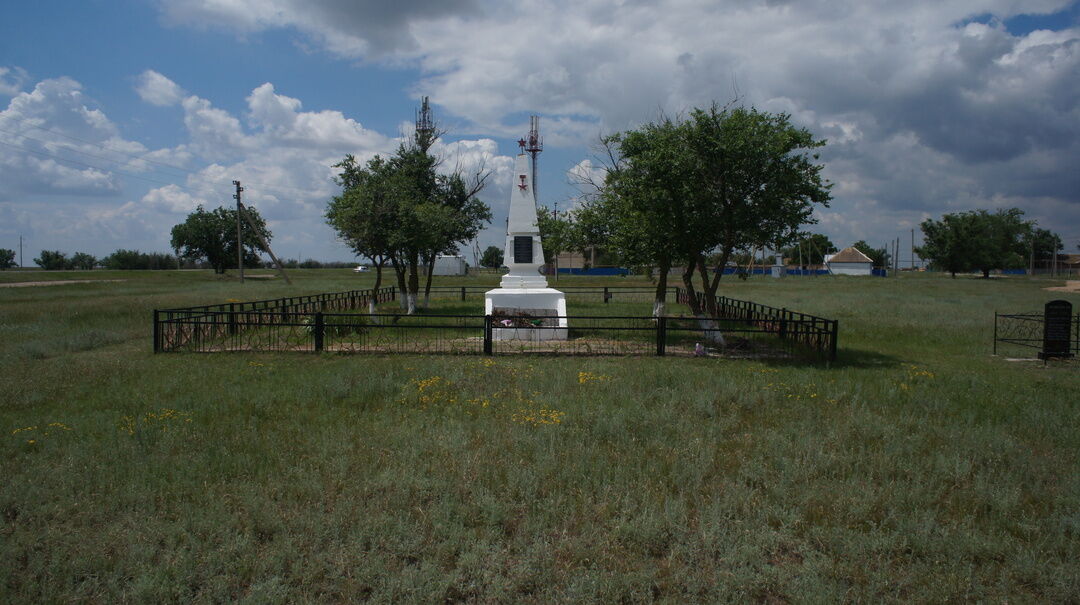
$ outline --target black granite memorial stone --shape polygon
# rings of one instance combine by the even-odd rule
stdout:
[[[1065,358],[1072,357],[1071,348],[1072,321],[1073,317],[1072,304],[1065,300],[1054,300],[1045,304],[1044,309],[1043,336],[1043,349],[1039,354],[1040,359],[1057,358]]]
[[[514,236],[514,262],[521,264],[528,264],[533,262],[533,236]]]

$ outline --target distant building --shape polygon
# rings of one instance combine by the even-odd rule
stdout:
[[[825,263],[831,273],[839,275],[873,275],[873,261],[863,253],[854,247],[848,247],[835,254],[825,255]]]

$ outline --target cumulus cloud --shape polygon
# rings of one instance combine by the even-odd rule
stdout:
[[[19,67],[4,67],[0,66],[0,95],[9,96],[15,96],[21,92],[25,83],[28,79],[28,75],[26,71]]]
[[[146,102],[159,106],[170,106],[179,103],[185,94],[182,88],[170,79],[153,70],[146,70],[137,78],[136,93]]]
[[[1069,0],[964,0],[918,4],[860,0],[785,2],[670,0],[651,3],[554,0],[542,3],[463,2],[386,4],[332,0],[241,2],[234,0],[191,0],[167,3],[166,14],[176,23],[208,25],[216,21],[249,33],[272,28],[294,28],[328,51],[347,58],[417,66],[422,74],[413,89],[467,122],[473,133],[516,137],[524,130],[521,115],[543,114],[548,145],[582,145],[599,133],[625,129],[655,117],[660,110],[674,115],[691,107],[732,100],[792,115],[794,121],[831,140],[823,155],[838,200],[820,216],[866,212],[860,220],[833,220],[858,240],[858,230],[892,232],[898,216],[911,223],[926,212],[1017,202],[1046,223],[1063,207],[1080,219],[1076,167],[1080,161],[1080,27],[1014,34],[1003,24],[1016,15],[1050,14],[1068,7]]]
[[[0,181],[5,185],[0,191],[0,201],[7,201],[25,193],[44,194],[103,195],[119,191],[119,183],[109,169],[116,156],[107,157],[113,147],[140,149],[139,145],[123,141],[115,127],[83,92],[79,83],[69,78],[43,80],[31,91],[17,94],[0,114]]]

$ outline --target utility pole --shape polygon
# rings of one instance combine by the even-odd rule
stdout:
[[[911,229],[911,270],[914,271],[915,269],[915,264],[914,241],[914,229]]]
[[[270,256],[282,277],[284,278],[287,284],[291,285],[291,281],[285,271],[283,265],[278,258],[273,252],[259,227],[246,213],[242,204],[238,203],[238,209],[239,213],[243,214],[243,219],[247,221],[252,231],[258,239],[264,249]]]
[[[1029,273],[1029,277],[1033,277],[1035,264],[1034,263],[1034,238],[1029,238],[1030,244],[1030,250]]]
[[[237,243],[237,254],[239,274],[241,283],[244,283],[243,250],[242,236],[241,217],[242,210],[241,193],[244,189],[241,186],[240,181],[234,179],[233,183],[236,189],[236,191],[233,197],[236,201],[237,219],[236,217]]]
[[[19,267],[23,269],[23,238],[20,234],[19,241]]]

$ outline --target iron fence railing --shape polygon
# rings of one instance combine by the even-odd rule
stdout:
[[[595,300],[598,296],[604,303],[615,302],[638,302],[651,301],[655,299],[656,288],[652,287],[620,286],[564,286],[556,284],[549,284],[553,287],[564,293],[568,300],[581,299]],[[472,297],[481,298],[486,292],[491,290],[493,286],[432,286],[430,290],[431,297],[437,299],[453,298],[464,301]],[[675,300],[677,288],[670,287],[665,290],[665,300],[671,302]]]
[[[813,356],[833,361],[836,356],[837,321],[724,297],[717,298],[718,315],[714,318],[633,316],[508,317],[479,315],[358,313],[373,298],[380,302],[396,299],[393,287],[377,290],[362,290],[260,301],[154,311],[154,352],[294,351],[317,351],[392,353],[462,353],[485,354],[533,353],[599,355],[691,355],[716,352],[731,356]],[[605,302],[643,295],[652,301],[654,289],[609,287],[578,287],[566,293],[572,296],[600,296]],[[433,288],[432,293],[467,297],[480,289],[470,286]],[[673,287],[670,292],[673,301],[684,302],[685,292]],[[550,329],[564,331],[555,338],[543,338]]]
[[[794,341],[777,340],[769,329],[730,322],[708,321],[690,317],[586,316],[516,317],[473,315],[406,315],[394,314],[250,312],[209,311],[199,315],[169,316],[159,314],[156,324],[158,352],[235,352],[282,351],[358,353],[447,353],[500,355],[520,353],[536,354],[693,356],[714,353],[738,357],[802,357],[808,349],[794,346]],[[552,320],[545,325],[521,327],[526,321]],[[550,330],[563,332],[556,338],[544,337]]]
[[[719,296],[715,297],[717,320],[740,322],[775,335],[782,340],[798,343],[818,352],[830,360],[836,360],[838,341],[838,321],[794,311],[784,308],[778,308],[748,301]],[[684,288],[676,288],[676,302],[688,304],[690,295]],[[706,299],[704,293],[696,292],[694,295],[699,308],[705,308]]]
[[[1044,342],[1044,325],[1045,317],[1044,313],[1008,314],[995,312],[993,344],[993,352],[996,356],[999,351],[999,345],[1006,347],[1012,346],[1026,348],[1042,349]],[[1071,321],[1070,350],[1074,355],[1080,355],[1080,314],[1075,314]]]
[[[223,335],[235,336],[250,326],[271,323],[289,325],[291,321],[298,321],[317,312],[350,310],[364,307],[372,298],[377,302],[393,301],[396,295],[395,287],[355,290],[243,302],[231,302],[212,305],[155,310],[153,336],[155,352],[185,349],[189,341],[202,342],[215,339]]]

